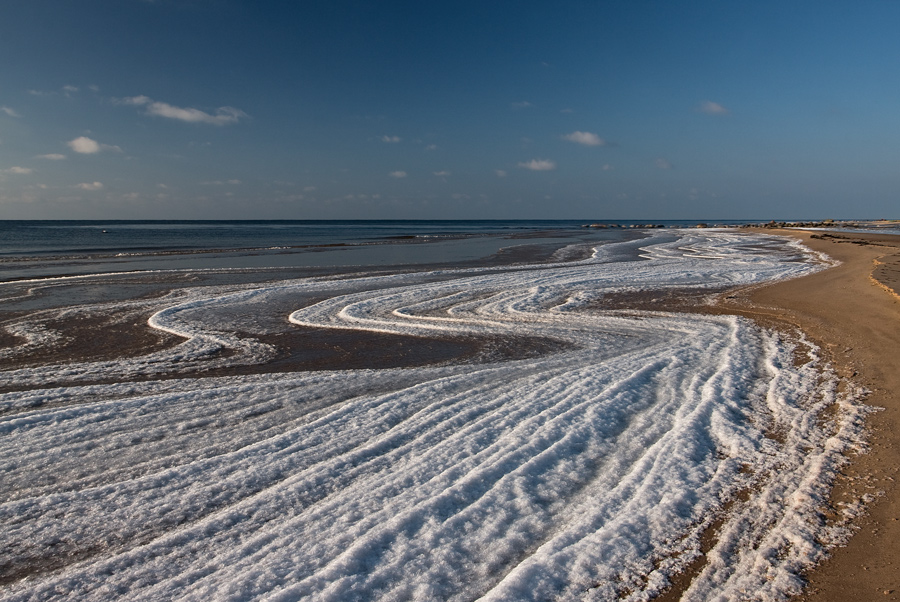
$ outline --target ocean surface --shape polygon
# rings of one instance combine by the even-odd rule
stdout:
[[[799,574],[847,535],[841,520],[824,523],[820,514],[845,453],[859,444],[862,406],[820,359],[817,348],[799,332],[770,332],[741,317],[672,311],[671,299],[691,298],[696,305],[736,287],[801,276],[825,268],[831,261],[788,239],[723,229],[581,228],[586,222],[270,222],[36,223],[5,224],[0,305],[0,600],[648,600],[668,589],[671,576],[690,567],[696,574],[682,600],[784,599],[803,585]]]
[[[525,244],[523,239],[532,238],[531,244],[555,244],[593,222],[572,220],[398,221],[305,221],[0,221],[0,281],[38,276],[141,270],[221,268],[362,266],[460,262],[488,256],[506,247]],[[648,222],[603,222],[616,228],[590,231],[596,240],[618,238],[628,227]],[[665,226],[696,225],[696,221],[649,222]]]

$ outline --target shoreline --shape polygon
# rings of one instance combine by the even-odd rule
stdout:
[[[865,387],[869,392],[863,403],[880,409],[866,417],[869,449],[865,454],[851,455],[834,484],[830,503],[837,505],[845,498],[859,498],[866,494],[876,497],[851,524],[852,530],[848,543],[831,551],[828,558],[804,574],[808,584],[795,600],[825,602],[874,599],[900,600],[900,522],[900,445],[894,433],[900,432],[900,299],[896,292],[900,268],[900,235],[837,233],[765,229],[764,233],[793,237],[815,251],[825,253],[842,264],[808,276],[747,289],[717,300],[714,313],[736,313],[753,319],[764,326],[797,327],[819,346],[823,355],[838,376]]]
[[[867,387],[871,392],[862,402],[885,409],[866,418],[871,450],[867,455],[852,456],[837,478],[831,500],[833,507],[844,501],[883,491],[852,523],[857,529],[847,546],[830,550],[831,557],[804,574],[810,584],[794,599],[834,601],[852,596],[890,600],[900,598],[892,564],[900,560],[900,493],[893,479],[899,478],[900,447],[890,443],[890,433],[900,427],[900,401],[894,393],[900,385],[893,353],[900,344],[896,283],[900,278],[900,236],[844,234],[766,229],[760,233],[796,237],[809,247],[844,262],[840,265],[805,277],[735,289],[720,289],[715,307],[704,303],[710,291],[671,290],[607,295],[597,309],[662,309],[666,311],[742,315],[770,329],[800,328],[820,348],[824,361],[832,366],[839,377]],[[426,339],[412,345],[401,336],[360,337],[358,333],[327,334],[307,329],[296,333],[274,332],[263,341],[288,350],[266,370],[256,366],[237,366],[182,376],[214,376],[302,369],[313,370],[334,363],[364,368],[371,367],[365,359],[377,352],[389,364],[406,365],[411,358],[461,361],[484,352],[514,356],[522,351],[522,340],[510,341],[504,347],[497,341]],[[673,587],[654,599],[677,600],[705,563],[705,554],[718,538],[715,524],[702,535],[703,556],[673,579]],[[138,346],[143,319],[110,319],[105,348],[122,350],[119,344],[127,341]],[[102,323],[83,315],[72,334],[95,330]],[[525,351],[541,352],[537,340],[525,345]],[[298,354],[301,346],[312,354],[309,358]],[[875,270],[880,281],[870,275]]]

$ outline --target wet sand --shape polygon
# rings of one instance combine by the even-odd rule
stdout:
[[[847,545],[833,551],[832,557],[808,573],[808,588],[796,599],[826,602],[900,599],[900,434],[900,297],[896,296],[900,277],[900,237],[880,234],[782,231],[765,231],[795,237],[811,248],[841,261],[841,265],[809,276],[739,292],[721,300],[720,309],[749,316],[768,326],[786,325],[799,327],[819,346],[838,374],[869,389],[865,403],[884,409],[869,415],[870,449],[867,454],[854,456],[839,476],[832,498],[833,505],[868,494],[875,498],[854,525],[857,530]]]

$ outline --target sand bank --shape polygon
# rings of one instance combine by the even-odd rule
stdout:
[[[820,346],[839,375],[848,377],[871,391],[865,402],[884,409],[870,415],[868,423],[871,433],[869,454],[854,457],[837,482],[833,497],[834,504],[868,493],[876,496],[866,515],[856,521],[857,531],[847,546],[835,550],[832,557],[808,574],[809,585],[800,600],[831,601],[900,599],[900,420],[900,299],[896,293],[900,279],[900,237],[885,235],[784,231],[772,232],[799,238],[812,249],[823,252],[842,262],[840,266],[805,277],[756,288],[722,300],[722,308],[752,317],[767,325],[787,324],[799,327]]]

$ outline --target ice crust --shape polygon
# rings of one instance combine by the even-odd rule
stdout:
[[[774,244],[776,239],[711,231],[682,231],[674,242],[643,241],[639,261],[610,261],[615,245],[599,246],[591,260],[538,266],[279,282],[261,286],[189,290],[151,318],[150,325],[186,338],[174,349],[120,362],[94,362],[4,372],[0,382],[39,385],[66,373],[75,381],[109,370],[123,381],[0,394],[0,408],[16,411],[0,421],[0,568],[43,566],[50,559],[71,559],[0,587],[0,600],[612,600],[648,600],[668,587],[668,579],[700,555],[700,534],[720,518],[719,535],[684,600],[780,600],[799,589],[798,572],[816,561],[842,533],[824,526],[818,513],[842,454],[858,438],[861,407],[837,392],[837,380],[817,358],[815,347],[800,335],[789,340],[735,316],[601,310],[603,294],[664,288],[709,288],[798,276],[822,268],[821,260],[799,245]],[[539,336],[566,342],[558,351],[538,358],[386,370],[355,370],[141,382],[124,381],[199,361],[223,347],[234,353],[220,362],[261,362],[271,350],[251,338],[235,336],[225,317],[229,307],[246,307],[312,291],[327,299],[289,313],[293,324],[425,336],[440,335]],[[836,418],[825,421],[822,412],[836,404]],[[794,353],[799,348],[810,359],[798,366]]]

